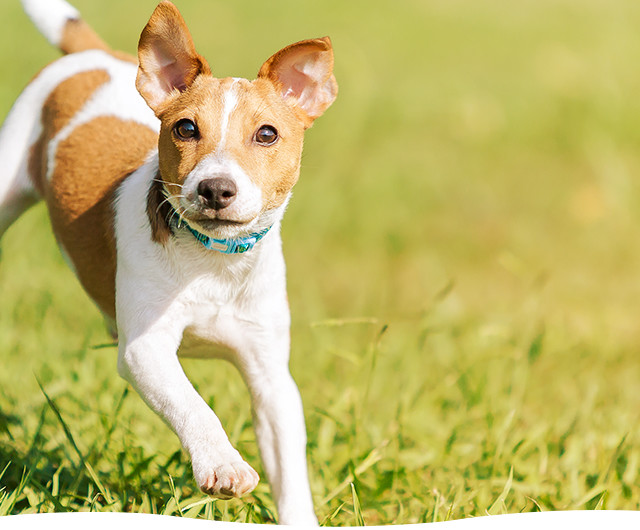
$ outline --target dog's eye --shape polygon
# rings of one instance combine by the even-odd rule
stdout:
[[[185,140],[193,139],[198,137],[198,129],[195,123],[188,119],[180,119],[174,127],[174,131],[178,138]]]
[[[264,125],[259,128],[255,134],[254,139],[257,143],[261,145],[268,146],[274,144],[278,139],[278,132],[273,126],[269,125]]]

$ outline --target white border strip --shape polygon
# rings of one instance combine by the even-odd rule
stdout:
[[[20,530],[44,527],[48,530],[121,530],[142,530],[146,529],[159,530],[201,530],[214,527],[218,530],[240,530],[270,527],[265,525],[198,520],[169,516],[138,514],[110,513],[88,513],[66,513],[27,515],[20,515],[0,517],[0,529],[5,530]],[[421,528],[438,530],[461,529],[522,530],[579,529],[602,528],[619,530],[640,528],[640,512],[624,511],[562,511],[554,512],[515,514],[488,516],[427,524],[387,526],[373,526],[365,528],[405,528],[411,530],[417,530]]]

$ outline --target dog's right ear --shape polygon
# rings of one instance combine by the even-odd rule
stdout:
[[[305,40],[286,47],[269,58],[262,66],[258,74],[259,78],[269,79],[281,93],[285,100],[292,105],[306,128],[310,127],[314,120],[320,116],[333,102],[337,95],[338,87],[333,72],[334,61],[332,44],[328,36],[324,38]]]
[[[177,8],[170,1],[163,1],[158,5],[141,35],[138,48],[139,67],[136,82],[136,87],[151,109],[157,114],[169,98],[187,89],[200,74],[211,74],[210,69],[205,59],[196,52],[191,36],[184,20]]]

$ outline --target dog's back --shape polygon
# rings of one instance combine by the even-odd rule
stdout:
[[[25,9],[48,40],[68,55],[44,68],[29,85],[14,105],[0,133],[0,159],[9,170],[4,172],[0,186],[0,235],[29,206],[41,198],[47,202],[53,227],[65,255],[85,288],[106,316],[114,319],[115,248],[111,207],[116,189],[125,177],[139,167],[157,144],[157,120],[135,89],[136,60],[124,54],[113,52],[77,14],[73,8],[61,0],[23,0]]]

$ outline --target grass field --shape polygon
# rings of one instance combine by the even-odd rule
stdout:
[[[302,175],[283,226],[293,320],[291,369],[301,389],[307,417],[311,482],[319,520],[330,526],[415,523],[521,511],[588,509],[640,510],[640,242],[640,4],[632,0],[526,0],[519,2],[456,0],[230,2],[177,0],[199,47],[219,76],[253,76],[268,55],[292,41],[329,34],[335,45],[339,99],[307,135]],[[211,501],[194,489],[190,467],[175,437],[116,374],[116,354],[101,320],[58,254],[42,205],[30,210],[3,238],[0,266],[0,514],[79,510],[148,512],[237,521],[272,522],[274,509],[267,483],[241,501]],[[32,28],[15,0],[0,3],[0,117],[37,70],[57,55]],[[187,361],[183,366],[207,401],[213,405],[234,443],[258,471],[262,472],[250,420],[249,399],[238,374],[223,362]],[[133,52],[139,33],[156,3],[152,0],[75,1],[87,20],[115,47]]]

